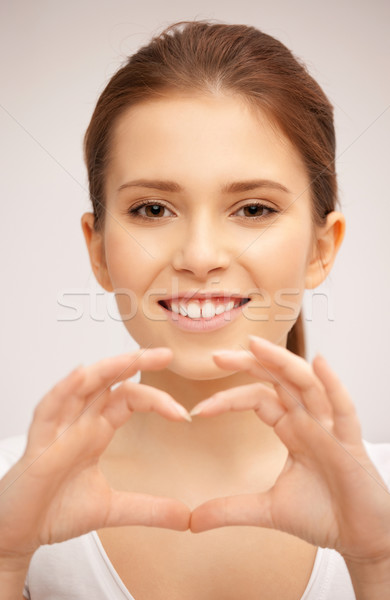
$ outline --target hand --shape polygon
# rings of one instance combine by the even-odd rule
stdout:
[[[111,489],[99,468],[99,458],[118,428],[130,417],[133,411],[155,411],[170,420],[183,420],[187,411],[168,394],[152,387],[126,380],[113,390],[109,387],[132,376],[139,370],[155,370],[165,368],[173,356],[168,348],[154,348],[105,359],[90,366],[77,368],[50,390],[36,407],[24,455],[8,472],[0,482],[0,557],[31,555],[40,545],[63,541],[98,528],[123,525],[143,525],[168,528],[185,531],[189,528],[190,509],[178,500],[137,493],[126,493]]]
[[[259,383],[233,388],[219,393],[199,404],[190,413],[206,417],[232,410],[255,410],[260,419],[272,427],[289,452],[284,467],[273,487],[265,493],[240,495],[207,501],[192,512],[190,529],[194,532],[230,525],[253,525],[281,530],[299,537],[314,545],[336,549],[347,559],[361,561],[379,560],[390,556],[390,496],[385,484],[367,455],[361,437],[360,424],[348,392],[331,369],[323,357],[317,356],[311,366],[303,359],[285,349],[259,338],[251,337],[250,351],[231,351],[213,354],[216,364],[223,369],[247,372],[272,386]]]

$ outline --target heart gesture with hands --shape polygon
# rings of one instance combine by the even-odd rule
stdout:
[[[87,367],[79,367],[54,386],[37,405],[29,432],[25,453],[0,481],[0,559],[9,556],[31,556],[40,545],[63,541],[83,534],[98,528],[125,525],[143,525],[183,530],[189,529],[190,509],[179,500],[138,493],[130,493],[111,489],[99,466],[100,456],[111,440],[116,430],[129,419],[134,411],[154,411],[171,420],[181,421],[188,416],[184,408],[167,393],[149,386],[125,380],[135,375],[138,370],[156,370],[164,368],[172,358],[172,352],[166,348],[153,348],[108,358]],[[110,390],[111,385],[122,382],[116,389]]]
[[[227,411],[243,411],[253,409],[262,421],[271,426],[288,450],[288,456],[283,469],[272,488],[265,492],[209,500],[193,510],[191,520],[191,530],[195,532],[230,525],[247,525],[278,529],[299,537],[314,545],[336,549],[347,560],[360,562],[390,559],[390,493],[367,454],[361,436],[361,429],[355,409],[347,391],[321,355],[316,356],[312,366],[300,357],[286,349],[251,335],[250,350],[218,352],[213,355],[217,365],[223,369],[246,372],[266,383],[256,383],[233,388],[218,393],[197,405],[189,414],[203,417],[214,416]]]
[[[126,525],[146,525],[196,533],[224,526],[243,525],[273,528],[295,535],[314,545],[337,549],[347,560],[359,562],[379,561],[390,557],[390,494],[366,452],[354,406],[345,388],[322,357],[317,356],[311,365],[286,349],[252,336],[249,350],[214,353],[214,360],[218,366],[229,371],[244,371],[259,379],[258,383],[228,389],[198,404],[190,414],[204,418],[228,411],[254,410],[260,419],[272,428],[289,451],[286,463],[274,486],[266,492],[211,499],[191,511],[184,503],[176,499],[115,490],[110,487],[99,466],[99,459],[117,429],[130,418],[133,411],[155,411],[170,420],[191,420],[186,410],[167,393],[148,385],[125,381],[139,370],[156,370],[165,368],[173,357],[169,348],[142,349],[138,352],[105,359],[88,367],[78,367],[49,391],[36,408],[24,455],[0,481],[0,556],[11,556],[15,549],[20,556],[31,556],[40,545],[63,541],[99,528]]]

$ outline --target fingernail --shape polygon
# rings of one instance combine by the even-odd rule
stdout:
[[[172,354],[172,350],[170,348],[166,347],[154,347],[152,348],[148,348],[143,351],[148,351],[148,355],[150,353],[167,353],[167,351],[171,354]]]
[[[173,403],[175,404],[173,405],[176,411],[189,422],[192,422],[192,419],[190,415],[186,409],[181,405],[177,403]]]
[[[222,356],[235,356],[237,351],[231,350],[220,350],[212,352],[212,355],[215,356],[221,355]]]
[[[273,347],[275,344],[264,338],[258,336],[250,335],[249,336],[250,340],[254,342],[259,343],[264,346]]]
[[[210,399],[205,400],[196,405],[190,412],[189,414],[192,416],[194,416],[198,415],[202,412],[205,407],[212,403],[213,399],[214,398],[210,398]]]
[[[315,355],[315,358],[318,359],[319,359],[328,364],[326,359],[325,358],[321,353],[317,352]]]

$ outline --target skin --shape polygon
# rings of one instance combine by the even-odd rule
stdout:
[[[192,413],[208,417],[174,428],[173,424],[144,413],[123,426],[106,453],[130,453],[135,448],[132,442],[148,430],[136,452],[152,453],[154,465],[148,464],[148,473],[163,473],[170,486],[190,506],[200,505],[192,511],[190,527],[193,533],[228,525],[259,525],[287,531],[315,545],[337,548],[347,561],[357,598],[380,598],[389,588],[388,569],[390,540],[382,525],[390,518],[389,495],[362,445],[360,426],[350,397],[324,359],[316,356],[312,366],[285,349],[288,331],[295,321],[290,309],[275,303],[279,291],[293,290],[297,317],[304,289],[317,287],[329,273],[345,233],[344,216],[333,210],[322,227],[313,225],[309,179],[299,154],[286,137],[259,111],[253,111],[235,96],[178,96],[155,100],[132,108],[123,116],[116,129],[106,187],[107,209],[103,233],[93,231],[93,214],[83,214],[82,225],[94,273],[106,291],[132,290],[133,304],[143,309],[124,323],[132,337],[143,346],[168,346],[174,354],[166,369],[141,374],[141,382],[170,393],[189,410],[206,397],[213,396],[211,404]],[[173,291],[217,289],[239,290],[241,296],[250,296],[253,290],[266,290],[270,302],[266,307],[252,299],[250,311],[222,329],[208,333],[181,332],[166,319],[156,299]],[[239,472],[249,473],[253,464],[271,453],[279,458],[280,473],[270,490],[212,499],[206,497],[212,487],[220,491],[231,486],[238,472],[231,468],[233,456]],[[258,178],[282,184],[289,192],[267,188],[247,193],[223,194],[220,187],[228,182]],[[117,189],[132,179],[147,178],[175,180],[183,189],[178,193],[140,187]],[[137,220],[127,212],[141,199],[166,203],[156,220]],[[257,222],[243,216],[242,206],[257,198],[278,212]],[[190,465],[179,489],[172,478],[178,454]],[[207,482],[197,496],[184,496],[195,480]],[[130,309],[123,296],[116,300],[123,317]],[[206,475],[212,461],[218,463],[212,473],[215,486]],[[245,444],[238,432],[246,430]],[[301,489],[309,490],[303,503]],[[214,354],[221,349],[231,351],[226,354]],[[272,343],[262,347],[262,339]]]
[[[140,381],[170,393],[189,410],[199,401],[216,391],[256,381],[253,377],[239,370],[228,373],[216,365],[211,355],[215,350],[248,348],[248,336],[253,333],[285,347],[288,332],[297,318],[291,309],[276,303],[280,292],[291,289],[296,293],[282,297],[299,311],[304,289],[317,286],[330,270],[344,234],[344,216],[336,211],[329,215],[323,227],[313,228],[309,180],[300,156],[291,144],[260,111],[255,113],[235,96],[185,96],[181,95],[141,104],[129,110],[121,119],[115,131],[113,150],[106,183],[107,207],[104,232],[94,232],[92,212],[82,216],[82,226],[95,276],[106,291],[131,290],[137,309],[135,317],[124,322],[129,332],[142,347],[167,346],[174,352],[168,369],[154,373],[143,373]],[[174,457],[178,449],[188,457],[197,457],[199,471],[204,468],[217,448],[232,448],[221,460],[227,469],[233,453],[243,468],[253,461],[254,450],[284,452],[275,433],[249,413],[238,415],[227,415],[215,422],[199,422],[173,430],[170,423],[139,414],[115,437],[115,451],[130,452],[133,440],[146,425],[151,434],[145,442],[145,453],[149,443],[166,449],[166,455]],[[232,290],[245,296],[258,289],[266,291],[269,302],[265,308],[256,294],[239,319],[220,330],[208,333],[182,332],[169,322],[157,301],[160,296],[172,294],[172,290]],[[271,180],[284,185],[289,193],[266,188],[243,193],[222,194],[219,188],[228,182],[253,178]],[[116,191],[125,183],[140,178],[168,179],[178,182],[184,188],[182,193],[170,193],[138,187]],[[165,202],[170,209],[153,221],[136,220],[127,211],[142,199]],[[257,200],[279,212],[255,221],[247,216],[241,207]],[[126,295],[118,293],[117,301],[122,317],[128,315],[130,307]],[[247,444],[241,445],[238,432],[247,431]]]
[[[171,350],[164,348],[155,348],[111,357],[85,367],[78,367],[55,385],[37,405],[29,432],[26,449],[23,455],[0,481],[0,584],[3,600],[13,600],[22,596],[23,586],[30,561],[36,549],[43,545],[62,541],[101,527],[141,524],[145,526],[160,527],[183,531],[188,530],[190,517],[189,508],[179,500],[138,493],[127,493],[112,489],[103,474],[99,464],[100,457],[119,427],[129,420],[134,411],[155,411],[165,418],[179,421],[183,419],[173,398],[158,390],[128,381],[138,370],[161,369],[171,360]],[[109,388],[115,383],[121,383],[114,391]]]
[[[291,533],[315,545],[337,548],[346,560],[358,600],[381,600],[389,594],[390,518],[389,494],[364,449],[358,418],[348,393],[324,359],[317,356],[311,365],[285,349],[287,334],[293,323],[290,307],[275,302],[279,290],[294,289],[298,309],[304,289],[319,285],[331,268],[344,235],[345,221],[339,212],[330,213],[324,226],[312,227],[309,180],[297,150],[261,113],[251,112],[238,98],[223,96],[174,96],[135,107],[122,117],[115,133],[112,158],[107,179],[107,208],[105,230],[94,232],[92,213],[83,214],[82,225],[94,273],[106,291],[132,290],[133,301],[143,309],[124,322],[129,332],[142,347],[140,351],[106,359],[98,363],[76,369],[49,391],[37,406],[24,455],[0,482],[0,583],[4,599],[19,597],[32,553],[42,544],[58,542],[94,529],[139,524],[195,533],[227,525],[259,525]],[[180,332],[166,319],[154,293],[170,292],[173,281],[180,289],[238,289],[244,296],[254,289],[265,289],[272,300],[267,307],[253,301],[251,311],[218,331],[207,333]],[[128,469],[134,450],[150,481],[165,480],[167,493],[156,496],[114,490],[118,456]],[[233,196],[220,193],[220,186],[230,181],[255,178],[270,179],[288,187],[290,194],[268,189]],[[166,202],[174,216],[149,223],[129,217],[128,208],[143,197]],[[128,180],[143,177],[176,180],[184,188],[180,194],[141,189],[116,192]],[[277,217],[254,222],[238,215],[238,208],[256,198],[280,211]],[[255,468],[265,486],[255,491],[244,484]],[[193,412],[193,422],[187,422],[174,400]],[[123,294],[117,301],[123,318],[130,306]],[[127,380],[140,370],[140,384]],[[178,457],[186,467],[177,478]],[[237,495],[230,497],[226,490],[237,489]],[[195,405],[209,397],[209,405]],[[267,462],[267,455],[275,458],[271,467]]]

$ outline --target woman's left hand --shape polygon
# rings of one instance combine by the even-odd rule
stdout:
[[[231,371],[244,371],[273,386],[257,383],[226,390],[197,405],[202,411],[191,411],[205,417],[217,415],[231,410],[255,410],[260,419],[272,427],[289,452],[283,469],[272,488],[260,494],[247,494],[209,500],[192,511],[191,530],[197,532],[229,525],[250,525],[277,529],[299,537],[314,545],[336,549],[347,561],[364,562],[388,560],[390,556],[390,492],[368,456],[362,441],[360,424],[353,404],[347,391],[323,357],[316,355],[312,365],[286,349],[254,336],[250,340],[250,350],[222,352],[214,354],[214,360],[219,367]]]

